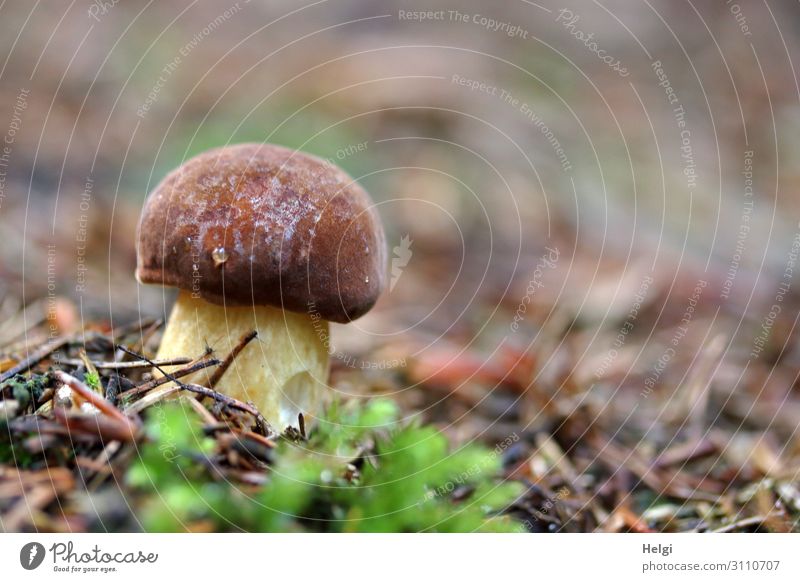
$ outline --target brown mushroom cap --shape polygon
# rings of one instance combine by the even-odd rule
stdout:
[[[137,278],[141,282],[182,288],[212,303],[231,305],[270,305],[294,311],[314,313],[330,321],[347,322],[364,314],[373,306],[386,283],[386,258],[384,230],[367,193],[342,170],[316,157],[273,145],[243,144],[210,150],[193,158],[169,174],[146,199],[138,229]]]

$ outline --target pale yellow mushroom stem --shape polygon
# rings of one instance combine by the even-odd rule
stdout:
[[[186,291],[181,291],[172,312],[157,355],[158,359],[186,356],[195,357],[203,353],[207,346],[213,349],[216,356],[222,359],[234,349],[243,335],[256,329],[258,335],[236,357],[232,364],[216,384],[215,390],[244,402],[252,402],[275,430],[282,431],[291,426],[299,429],[298,416],[301,412],[308,422],[320,414],[326,392],[329,361],[329,323],[311,314],[295,313],[268,306],[221,306],[196,298]],[[180,381],[207,385],[214,372],[214,368],[208,368]],[[168,372],[177,368],[163,368]]]

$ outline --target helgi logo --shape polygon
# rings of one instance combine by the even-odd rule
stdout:
[[[45,549],[43,545],[37,542],[30,542],[23,546],[20,552],[20,562],[23,568],[27,570],[33,570],[41,565],[45,557]]]

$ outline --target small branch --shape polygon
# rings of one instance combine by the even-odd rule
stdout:
[[[211,425],[220,424],[217,418],[213,416],[209,410],[194,397],[186,395],[180,398],[180,401],[188,403],[203,420],[206,425]],[[227,429],[229,425],[224,424],[225,428]]]
[[[252,415],[257,419],[263,419],[262,415],[253,405],[242,402],[232,397],[228,396],[209,388],[195,384],[182,384],[179,388],[208,397],[209,397],[230,407]]]
[[[87,374],[91,374],[95,375],[98,379],[98,386],[92,390],[97,393],[103,395],[104,393],[102,385],[99,381],[99,374],[96,367],[89,359],[84,349],[81,349],[79,356],[81,361],[86,368]]]
[[[9,532],[22,531],[22,527],[31,517],[33,511],[39,511],[43,509],[56,498],[57,493],[54,487],[40,486],[31,491],[25,492],[23,496],[13,505],[3,518],[3,524],[4,530]]]
[[[238,343],[231,351],[216,370],[209,381],[209,387],[213,389],[241,351],[258,335],[257,330],[252,330],[241,337]]]
[[[176,383],[180,384],[174,376],[166,371],[154,361],[122,345],[118,345],[117,348],[122,351],[147,363],[152,367],[156,368],[163,376]],[[210,350],[207,349],[203,356],[197,359],[199,360],[210,354]]]
[[[194,384],[186,384],[175,380],[173,385],[148,394],[125,409],[125,414],[130,416],[138,413],[151,406],[170,395],[183,390],[211,398],[229,407],[246,413],[254,417],[259,433],[265,436],[276,433],[256,407],[248,403],[244,403],[232,397],[227,396],[207,387]]]
[[[76,378],[62,371],[55,371],[55,378],[72,389],[83,399],[91,404],[105,415],[124,422],[129,422],[128,418],[124,416],[121,412],[108,401]]]
[[[665,450],[659,454],[653,463],[653,466],[660,469],[676,466],[682,466],[689,462],[716,454],[718,452],[718,448],[715,443],[705,438],[698,441],[694,441],[674,446]]]
[[[136,333],[142,334],[148,329],[154,326],[159,326],[163,323],[163,319],[154,318],[150,317],[117,327],[112,330],[114,338],[121,340],[123,338],[131,334]]]
[[[171,381],[176,386],[166,388],[157,394],[149,394],[125,409],[125,414],[130,415],[137,413],[170,394],[180,390],[185,390],[210,397],[231,407],[249,414],[254,417],[258,429],[265,435],[274,431],[263,416],[253,405],[242,402],[236,399],[222,394],[210,388],[194,384],[187,384],[182,382],[173,374],[168,373],[144,356],[136,353],[123,346],[117,346],[122,350],[131,355],[149,362],[161,372],[166,379],[164,383]],[[207,350],[205,355],[209,354],[211,350]]]
[[[135,343],[131,344],[131,349],[138,351],[144,350],[145,346],[152,336],[163,324],[163,320],[157,319],[158,320],[153,320],[146,326],[142,326],[139,332],[139,337]],[[123,343],[122,341],[113,341],[118,346]],[[119,338],[121,340],[123,336],[115,335],[115,338]],[[122,351],[117,347],[118,351]]]
[[[27,358],[12,368],[0,375],[0,383],[4,382],[18,374],[21,374],[26,372],[56,351],[61,348],[69,342],[71,338],[65,337],[51,342],[40,348]]]
[[[96,414],[80,414],[70,413],[61,408],[54,408],[54,415],[57,421],[65,426],[70,431],[98,436],[105,444],[116,441],[125,442],[131,442],[135,440],[137,432],[136,426],[128,419],[121,421],[113,417]]]
[[[136,402],[125,408],[125,414],[131,416],[138,413],[169,395],[181,389],[185,384],[178,380],[176,374],[171,374],[167,372],[153,361],[119,344],[118,348],[126,353],[149,363],[163,374],[162,378],[155,379],[147,384],[139,386],[126,392],[126,394],[139,393],[169,382],[173,382],[173,386],[168,386],[154,392],[150,392]],[[200,366],[198,369],[209,366],[208,362],[213,361],[216,366],[219,362],[215,360],[203,361],[202,358],[206,357],[212,352],[208,348],[200,358],[195,366]],[[192,372],[186,372],[185,375]]]
[[[754,526],[759,526],[769,519],[770,515],[762,515],[743,519],[712,531],[712,533],[726,533]]]
[[[94,406],[107,418],[108,423],[95,416],[79,415],[68,415],[65,411],[55,408],[56,419],[68,427],[86,431],[93,429],[102,436],[106,436],[113,440],[134,440],[138,429],[134,422],[104,398],[74,377],[61,371],[57,371],[55,375],[58,380],[72,389],[82,398]]]
[[[146,393],[157,387],[172,381],[177,383],[177,379],[191,374],[200,370],[220,364],[220,360],[212,359],[203,360],[201,359],[188,366],[175,371],[167,375],[162,376],[146,382],[117,395],[117,399],[130,399],[131,397]],[[160,361],[156,366],[160,371]]]
[[[124,411],[127,416],[132,416],[141,412],[150,406],[172,394],[181,390],[181,385],[173,383],[171,386],[161,387],[156,390],[151,390],[140,399],[125,407]],[[166,378],[166,382],[170,382],[170,380]]]
[[[98,369],[116,370],[145,368],[154,367],[147,361],[119,362],[99,362],[91,361],[90,363]],[[186,357],[177,357],[177,358],[154,360],[153,363],[157,366],[161,366],[184,365],[193,362],[192,358]],[[61,365],[76,366],[84,365],[83,361],[79,359],[55,359],[54,362]]]

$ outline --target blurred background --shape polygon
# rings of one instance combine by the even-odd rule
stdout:
[[[370,191],[387,228],[393,285],[372,313],[349,326],[336,326],[333,383],[345,395],[392,394],[411,415],[423,414],[454,438],[502,439],[513,431],[558,427],[565,447],[590,423],[648,456],[693,434],[715,439],[715,431],[726,426],[731,467],[764,475],[798,467],[797,319],[800,236],[800,106],[796,65],[800,11],[796,2],[530,2],[260,1],[78,2],[50,4],[7,2],[0,9],[0,132],[4,139],[0,162],[0,344],[18,350],[40,338],[46,320],[61,331],[122,325],[146,316],[165,317],[173,299],[172,292],[135,283],[135,228],[145,196],[169,170],[210,147],[247,141],[278,143],[322,156],[344,168]],[[701,472],[726,471],[724,462]]]

